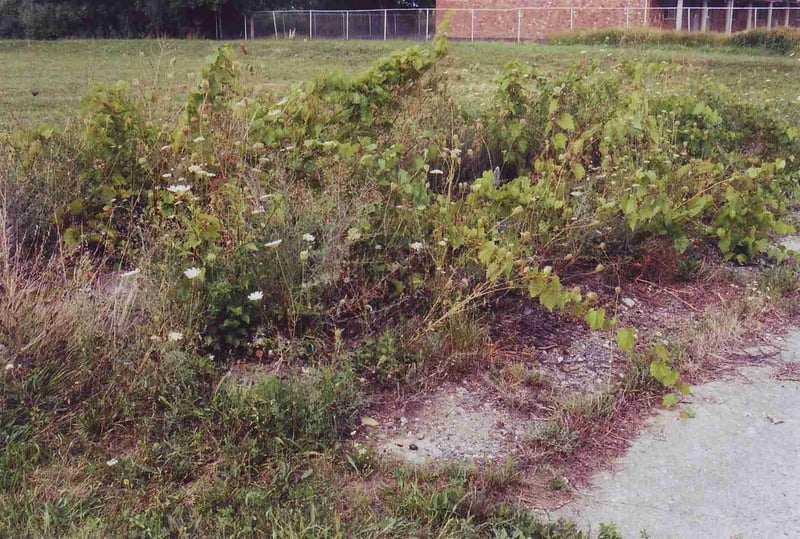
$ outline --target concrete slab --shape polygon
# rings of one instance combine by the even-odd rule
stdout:
[[[615,463],[611,470],[599,473],[593,479],[591,488],[582,492],[576,501],[558,511],[556,515],[574,518],[582,526],[597,531],[600,522],[615,522],[623,537],[638,538],[643,529],[649,539],[756,539],[800,537],[800,385],[797,381],[777,379],[774,368],[740,368],[742,376],[734,380],[718,381],[695,387],[689,400],[696,417],[681,421],[677,410],[658,413],[631,446],[629,452]],[[776,343],[785,350],[780,359],[792,363],[800,361],[800,331],[795,331],[788,338]]]

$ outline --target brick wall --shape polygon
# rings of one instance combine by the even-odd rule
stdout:
[[[450,9],[474,10],[474,14],[470,11],[455,11],[451,18],[449,36],[456,39],[476,39],[517,40],[517,32],[522,40],[542,40],[555,32],[571,29],[585,29],[609,27],[640,26],[644,23],[644,6],[648,5],[648,27],[675,29],[676,20],[664,18],[668,11],[659,7],[663,3],[659,0],[494,0],[490,1],[468,0],[437,0],[437,20],[440,24]],[[701,2],[697,0],[684,0],[683,30],[699,31],[701,23]],[[725,32],[726,13],[723,8],[728,4],[725,0],[712,0],[708,3],[711,8],[708,30]],[[737,1],[731,29],[735,32],[747,29],[747,12],[744,8],[749,2]],[[766,8],[769,2],[753,2],[758,9],[758,28],[766,27]],[[784,26],[784,4],[777,4],[774,11],[773,26]],[[790,26],[800,26],[800,6],[794,7],[793,3],[790,15]],[[519,18],[519,8],[545,8],[547,9],[523,10],[521,22]]]
[[[456,39],[499,39],[516,40],[518,29],[522,40],[536,40],[543,39],[554,32],[574,28],[594,28],[624,26],[629,22],[631,26],[642,25],[644,14],[643,8],[645,0],[545,0],[496,0],[489,2],[474,0],[437,0],[437,19],[440,23],[446,15],[446,9],[475,9],[474,15],[468,11],[458,11],[453,13],[450,23],[449,36]],[[519,22],[519,8],[548,8],[546,9],[524,10]],[[511,11],[482,11],[481,8],[496,10],[508,9]],[[625,11],[628,7],[627,18]]]

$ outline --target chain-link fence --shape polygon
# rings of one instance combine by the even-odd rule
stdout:
[[[579,29],[592,29],[622,27],[650,27],[688,31],[733,32],[755,28],[774,28],[780,26],[800,26],[800,7],[778,6],[770,2],[762,5],[752,4],[745,7],[713,7],[698,5],[687,5],[683,7],[605,7],[575,6],[508,9],[432,9],[276,11],[257,12],[244,21],[245,38],[365,39],[382,40],[394,39],[425,40],[432,38],[445,18],[449,17],[448,36],[453,39],[472,40],[540,40],[560,31]]]

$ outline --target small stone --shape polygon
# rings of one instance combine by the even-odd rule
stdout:
[[[423,440],[425,437],[425,435],[421,433],[422,434],[418,434],[417,439],[419,440]]]
[[[418,450],[418,446],[415,444],[413,443],[409,445],[409,449],[414,451]]]
[[[401,417],[400,420],[401,425],[404,425],[408,423],[408,419],[405,417]]]
[[[626,298],[622,298],[622,300],[623,304],[629,308],[633,307],[635,305],[635,301],[631,298],[625,297]]]

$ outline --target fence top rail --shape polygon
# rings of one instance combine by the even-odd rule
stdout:
[[[350,10],[268,10],[256,11],[252,15],[281,14],[317,14],[376,13],[417,12],[461,12],[514,13],[528,11],[543,11],[564,10],[587,11],[618,11],[622,10],[639,11],[676,10],[675,6],[666,7],[662,6],[619,6],[615,7],[601,6],[536,6],[532,7],[510,8],[410,8],[384,9]],[[722,11],[733,10],[737,11],[755,9],[769,9],[769,6],[744,6],[722,7],[685,6],[684,9],[702,9]],[[800,9],[800,0],[794,5],[773,6],[773,9]]]

